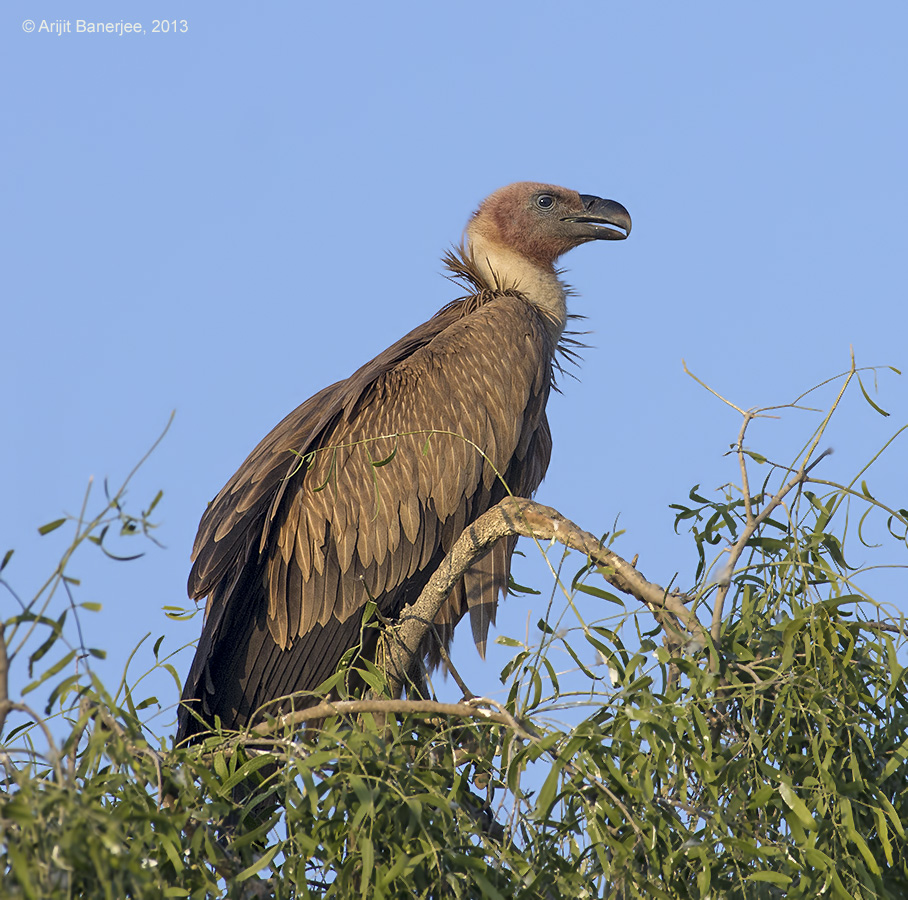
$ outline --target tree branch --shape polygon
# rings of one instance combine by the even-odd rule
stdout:
[[[399,713],[412,713],[436,716],[453,716],[465,718],[475,718],[504,725],[512,729],[519,737],[532,741],[538,737],[494,701],[480,698],[458,703],[446,703],[430,700],[393,700],[377,698],[373,699],[325,701],[307,709],[279,716],[275,723],[262,723],[251,729],[251,734],[265,736],[272,734],[277,727],[296,726],[312,721],[343,715],[356,715],[364,713],[375,713],[381,715]]]
[[[491,699],[478,697],[461,703],[446,703],[429,700],[413,700],[371,699],[336,701],[327,700],[305,710],[284,715],[270,723],[261,723],[250,730],[252,735],[269,737],[278,728],[298,726],[306,722],[341,715],[356,715],[364,713],[375,713],[381,716],[391,713],[412,713],[436,716],[454,716],[464,718],[476,718],[506,726],[519,738],[537,744],[542,736],[532,728],[521,722],[511,715],[504,706]],[[642,832],[624,803],[607,785],[587,772],[582,772],[568,761],[563,768],[571,776],[584,778],[607,797],[619,808],[638,837],[643,837]],[[554,760],[558,755],[549,747],[546,752]]]
[[[471,566],[487,554],[495,543],[504,537],[517,535],[531,537],[538,541],[553,540],[587,555],[600,569],[601,574],[614,588],[639,600],[652,610],[672,639],[677,639],[683,629],[706,645],[708,634],[695,615],[685,604],[683,596],[646,580],[634,566],[613,552],[601,546],[601,542],[553,509],[523,498],[508,497],[465,529],[415,602],[403,610],[397,625],[383,636],[385,667],[392,696],[399,696],[406,681],[406,676],[439,610],[453,588]],[[678,628],[665,620],[672,616],[683,628]]]

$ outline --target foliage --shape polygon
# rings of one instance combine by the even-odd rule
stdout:
[[[885,505],[870,492],[863,469],[845,486],[821,480],[820,443],[844,393],[856,386],[876,410],[853,365],[825,417],[790,466],[772,464],[745,444],[748,426],[762,413],[747,412],[731,453],[741,480],[710,497],[697,487],[675,509],[677,529],[690,529],[696,581],[680,598],[703,624],[697,629],[614,594],[609,570],[587,560],[565,589],[570,601],[539,624],[535,643],[504,639],[515,654],[502,673],[507,702],[478,701],[445,715],[417,700],[403,714],[340,714],[300,732],[274,723],[254,736],[215,733],[200,746],[175,749],[168,737],[153,737],[142,717],[155,698],[138,701],[127,687],[112,698],[84,663],[93,652],[68,636],[79,611],[70,596],[55,616],[53,585],[65,588],[71,552],[118,522],[130,533],[150,534],[149,509],[133,519],[124,512],[121,490],[91,522],[79,516],[72,546],[48,586],[4,623],[11,662],[28,654],[29,668],[47,666],[27,687],[49,694],[42,712],[0,697],[0,721],[10,718],[0,751],[4,783],[0,801],[1,883],[3,896],[259,897],[714,898],[786,897],[899,898],[908,895],[908,687],[903,666],[905,623],[867,595],[851,555],[860,551],[904,574],[908,510]],[[586,621],[581,614],[593,602],[610,614]],[[564,653],[573,661],[570,673],[558,673],[554,660]],[[372,668],[364,676],[379,694],[382,674]],[[760,468],[767,472],[755,494],[748,483]],[[76,675],[62,672],[82,659]]]

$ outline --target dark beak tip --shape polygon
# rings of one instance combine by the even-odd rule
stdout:
[[[596,218],[604,224],[613,226],[617,229],[622,229],[624,233],[603,228],[603,232],[609,231],[609,234],[602,233],[602,238],[622,240],[626,239],[631,233],[632,225],[630,214],[624,206],[616,201],[600,198],[593,195],[580,194],[580,199],[587,214],[591,219]]]

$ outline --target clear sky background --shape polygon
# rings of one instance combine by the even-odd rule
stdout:
[[[578,383],[567,378],[549,406],[556,451],[539,497],[593,532],[626,528],[617,548],[655,582],[690,585],[696,561],[689,538],[674,536],[671,510],[697,482],[707,494],[738,476],[735,460],[722,456],[739,431],[739,418],[682,372],[682,357],[699,377],[742,407],[780,404],[847,368],[852,345],[859,364],[907,367],[906,252],[908,245],[908,7],[903,3],[492,3],[238,3],[7,0],[0,17],[0,71],[3,87],[0,362],[2,397],[0,550],[17,549],[5,576],[23,597],[31,596],[67,544],[69,529],[38,538],[38,525],[79,509],[90,475],[96,479],[91,509],[102,503],[102,479],[118,485],[177,411],[169,434],[132,483],[128,501],[138,511],[162,488],[157,539],[140,561],[114,565],[89,548],[73,564],[78,600],[103,602],[104,613],[82,617],[88,643],[111,653],[97,671],[113,682],[141,636],[165,634],[164,653],[194,640],[202,622],[172,623],[160,608],[184,604],[191,543],[203,509],[262,436],[290,410],[328,383],[344,377],[459,294],[441,275],[440,259],[485,194],[513,180],[543,180],[617,200],[630,209],[635,227],[628,242],[584,246],[564,259],[590,334]],[[881,370],[876,400],[893,414],[884,420],[854,394],[830,431],[835,454],[822,464],[825,477],[846,482],[908,417],[906,379]],[[753,425],[750,445],[788,463],[820,418],[804,411]],[[904,437],[867,476],[871,490],[896,505],[908,505]],[[499,664],[479,662],[465,627],[456,654],[476,692],[494,692]],[[881,598],[908,610],[905,569],[886,571],[875,584]],[[78,20],[143,22],[148,34],[78,34]],[[171,682],[156,677],[160,731],[170,730],[177,693]],[[501,620],[506,632],[522,634],[529,604],[512,598]],[[25,19],[72,22],[70,34],[26,33]],[[150,33],[155,16],[187,21],[186,33]],[[517,581],[545,582],[540,566],[520,563]],[[152,664],[150,641],[133,663],[136,675]],[[907,563],[906,553],[890,543],[885,561]],[[11,616],[17,605],[3,592],[0,611]],[[175,664],[188,671],[190,649]]]

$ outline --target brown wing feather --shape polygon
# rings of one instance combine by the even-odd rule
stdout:
[[[497,471],[514,494],[529,495],[536,489],[547,467],[551,443],[544,410],[551,382],[552,343],[540,314],[519,296],[502,294],[447,307],[343,382],[327,387],[288,416],[259,444],[205,512],[196,540],[189,589],[191,597],[210,595],[204,632],[183,694],[209,722],[217,714],[225,725],[244,725],[259,706],[291,692],[312,690],[332,672],[342,654],[359,637],[359,612],[367,596],[375,598],[382,613],[390,617],[415,598],[463,528],[507,493]],[[482,649],[499,595],[506,587],[513,541],[497,548],[465,577],[438,616],[444,640],[450,640],[454,624],[472,607],[474,636]],[[181,713],[180,736],[188,737],[198,729],[192,718]]]

